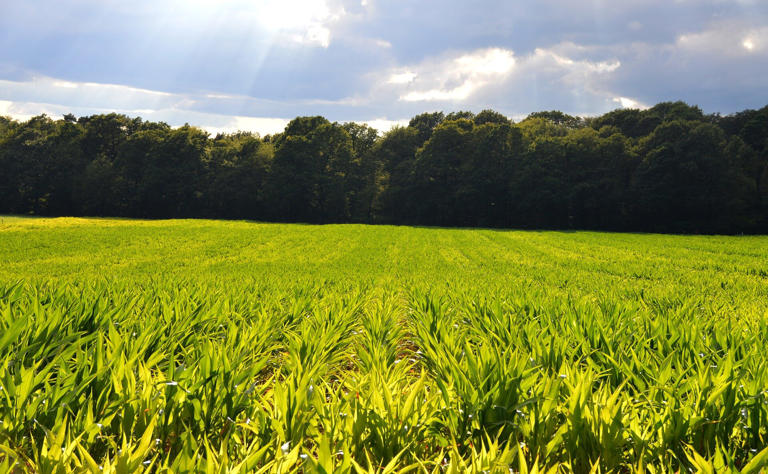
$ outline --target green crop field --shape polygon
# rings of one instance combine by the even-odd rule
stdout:
[[[689,236],[449,229],[351,225],[310,226],[191,220],[155,221],[0,217],[0,472],[451,472],[763,472],[768,458],[768,237]]]

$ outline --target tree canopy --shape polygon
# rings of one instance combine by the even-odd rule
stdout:
[[[423,113],[412,118],[408,125],[381,134],[366,124],[331,122],[321,116],[297,117],[279,134],[263,137],[247,132],[213,135],[191,125],[176,127],[117,114],[104,114],[78,118],[70,113],[57,120],[41,115],[22,122],[0,117],[0,214],[120,216],[152,218],[206,217],[322,223],[351,222],[428,225],[723,233],[768,232],[768,107],[725,116],[704,114],[701,109],[681,102],[664,102],[646,110],[620,109],[592,118],[575,117],[559,111],[534,112],[517,124],[494,110]]]

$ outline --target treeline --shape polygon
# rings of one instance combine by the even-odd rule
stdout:
[[[177,127],[116,114],[75,117],[68,114],[58,121],[42,115],[21,123],[0,116],[0,214],[119,216],[147,218],[205,217],[320,223],[351,222],[448,226],[615,230],[712,233],[768,232],[768,107],[725,116],[704,114],[699,108],[676,102],[659,104],[647,111],[620,109],[595,118],[578,118],[555,111],[535,113],[516,124],[495,111],[420,114],[405,127],[398,127],[380,136],[372,127],[355,123],[332,123],[321,117],[299,117],[290,122],[282,133],[264,137],[249,133],[221,134],[213,137],[194,126]]]

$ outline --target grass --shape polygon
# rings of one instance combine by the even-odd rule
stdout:
[[[4,218],[0,229],[0,470],[43,472],[511,472],[762,472],[768,459],[768,237],[689,236],[442,229],[354,225],[314,226],[192,220],[164,221]]]

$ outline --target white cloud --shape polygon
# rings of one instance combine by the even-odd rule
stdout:
[[[179,126],[188,123],[199,127],[212,134],[242,131],[256,132],[263,136],[282,132],[290,119],[286,118],[309,113],[319,107],[342,107],[351,111],[361,104],[360,99],[343,99],[336,101],[323,101],[315,100],[281,103],[273,101],[260,101],[251,97],[214,93],[202,93],[198,95],[178,94],[142,89],[120,85],[72,82],[48,77],[36,77],[29,81],[14,81],[0,80],[0,91],[8,95],[0,95],[0,115],[23,121],[42,113],[54,118],[70,113],[80,116],[115,112],[133,116],[140,116],[146,120],[166,122],[172,126]],[[383,116],[361,121],[384,133],[396,125],[407,125],[408,119],[390,120]],[[251,110],[253,114],[225,113],[234,104],[237,110]],[[284,117],[266,114],[281,110],[285,113]],[[263,116],[258,113],[260,109],[265,111]]]
[[[300,44],[315,45],[327,48],[331,41],[331,26],[340,20],[346,15],[346,11],[342,5],[330,6],[326,0],[261,0],[256,2],[258,9],[257,20],[261,27]]]
[[[227,100],[236,99],[236,96],[228,95],[229,94],[207,93],[209,94],[205,94],[205,97],[211,99],[223,99]]]
[[[472,74],[484,75],[503,75],[509,72],[515,64],[514,52],[499,48],[492,48],[461,56],[455,60],[456,65],[463,71],[466,71]]]
[[[471,93],[475,91],[481,84],[468,80],[459,86],[448,90],[442,89],[434,89],[423,91],[416,91],[400,96],[400,100],[412,102],[419,101],[459,101],[467,99]]]
[[[211,125],[202,124],[200,127],[213,135],[221,133],[231,133],[239,131],[245,131],[256,132],[262,136],[279,133],[283,131],[289,120],[280,118],[235,116],[221,124],[221,116],[213,116],[215,124]]]
[[[35,115],[34,113],[30,114],[26,113],[21,109],[14,102],[6,100],[0,100],[0,116],[5,117],[9,117],[13,119],[18,120],[24,121],[30,118]]]
[[[54,104],[50,104],[29,102],[19,102],[4,100],[0,100],[0,116],[5,116],[20,121],[25,121],[37,115],[45,114],[52,117],[59,116],[69,112],[63,108]]]
[[[166,35],[177,31],[183,34],[196,31],[201,36],[223,30],[240,35],[245,33],[243,46],[255,39],[269,38],[272,42],[308,45],[327,48],[330,44],[333,27],[348,14],[340,0],[166,0],[149,4],[149,0],[136,0],[139,4],[128,7],[117,5],[110,5],[110,10],[119,12],[126,18],[141,17],[143,31],[148,35]]]
[[[621,108],[634,109],[639,109],[644,110],[650,107],[636,100],[630,98],[624,97],[616,97],[611,100],[616,103],[620,104]]]
[[[317,45],[325,48],[329,47],[331,40],[331,32],[329,28],[321,25],[313,25],[301,34],[296,34],[288,35],[287,38],[289,38],[296,43],[300,44]]]
[[[67,81],[56,81],[52,84],[57,87],[70,88],[77,88],[79,84]]]
[[[383,83],[379,82],[374,88],[372,96],[388,95],[397,97],[401,103],[434,102],[449,108],[456,104],[476,109],[487,108],[500,108],[510,114],[535,110],[541,94],[557,99],[567,98],[561,107],[571,109],[570,103],[588,104],[579,113],[593,113],[597,111],[596,104],[602,109],[616,97],[623,97],[605,86],[605,82],[621,67],[621,62],[614,58],[602,60],[586,59],[595,56],[590,48],[570,43],[563,43],[547,48],[536,48],[526,56],[517,56],[510,50],[499,48],[482,49],[446,57],[432,59],[391,70],[382,76],[389,78]],[[509,101],[516,102],[517,109],[507,109]]]
[[[118,109],[84,108],[32,102],[17,102],[0,100],[0,116],[6,116],[19,121],[25,121],[34,116],[45,114],[53,118],[59,118],[66,113],[73,113],[77,116],[116,112],[132,116],[141,116],[144,120],[162,121],[174,126],[178,126],[189,123],[198,127],[214,135],[218,133],[232,133],[238,131],[245,131],[256,132],[262,136],[282,132],[289,120],[285,118],[233,116],[187,110],[167,109]]]
[[[675,47],[684,52],[729,57],[766,52],[768,44],[768,27],[743,29],[743,25],[729,23],[714,24],[708,29],[696,33],[681,35],[676,40]],[[741,31],[741,34],[734,34],[734,31]]]
[[[478,90],[491,81],[503,79],[515,67],[515,60],[514,53],[510,50],[497,48],[479,50],[453,58],[435,62],[428,62],[419,66],[421,72],[415,73],[409,72],[411,81],[394,80],[403,78],[403,74],[395,74],[390,76],[389,84],[402,84],[414,82],[416,86],[427,87],[404,93],[398,98],[402,101],[410,102],[421,101],[460,101],[465,100]],[[422,79],[414,81],[417,77]]]
[[[388,83],[393,84],[407,84],[412,82],[416,79],[417,75],[416,73],[409,71],[404,72],[391,74]]]
[[[378,119],[369,120],[362,122],[374,128],[382,133],[386,132],[397,126],[407,126],[409,122],[409,119],[393,120],[389,120],[385,118],[376,118]]]
[[[4,91],[0,99],[11,100],[16,103],[32,103],[55,104],[67,107],[83,107],[102,110],[108,108],[119,110],[150,109],[157,109],[188,106],[191,98],[187,96],[168,93],[115,84],[104,84],[89,82],[73,82],[42,76],[36,76],[27,81],[10,81],[0,79],[0,91]]]
[[[211,93],[198,95],[175,94],[112,84],[84,83],[66,81],[45,77],[36,77],[29,81],[14,81],[0,80],[0,90],[5,92],[0,98],[0,115],[9,116],[17,120],[27,120],[35,115],[46,114],[55,118],[70,112],[80,116],[102,113],[116,112],[155,121],[163,121],[173,126],[189,123],[200,127],[212,133],[232,132],[240,130],[257,132],[263,135],[282,131],[288,122],[285,118],[250,116],[239,114],[213,113],[205,110],[206,107],[234,103],[246,103],[250,98]]]
[[[576,81],[585,83],[596,77],[614,72],[621,67],[621,62],[616,59],[605,61],[597,61],[586,59],[574,59],[567,54],[571,53],[583,55],[584,47],[570,43],[565,43],[548,49],[542,48],[535,49],[534,53],[521,60],[521,67],[525,72],[540,71],[559,77],[562,81],[572,83]]]

